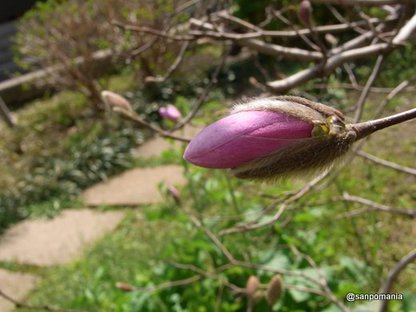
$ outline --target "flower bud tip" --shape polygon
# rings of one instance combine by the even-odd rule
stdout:
[[[169,105],[162,107],[159,108],[159,113],[161,117],[174,122],[177,122],[182,116],[181,112],[173,105],[169,104]]]

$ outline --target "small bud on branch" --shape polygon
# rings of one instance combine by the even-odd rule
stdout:
[[[252,275],[248,278],[246,285],[246,292],[247,296],[251,299],[253,299],[258,289],[259,290],[260,288],[260,282],[258,278],[256,276]]]
[[[281,297],[283,288],[282,281],[280,275],[276,275],[271,278],[271,279],[268,285],[266,293],[266,298],[271,308],[277,301]]]
[[[161,116],[162,117],[168,120],[175,122],[177,122],[182,116],[181,112],[173,105],[169,104],[169,105],[162,107],[159,108],[159,113]]]
[[[111,107],[116,108],[120,108],[125,110],[129,112],[133,111],[132,107],[129,101],[120,95],[116,93],[109,91],[106,90],[101,92],[101,97],[105,104],[106,104]]]
[[[309,0],[302,0],[301,4],[299,6],[299,18],[303,24],[307,27],[311,27],[312,13],[312,6]]]

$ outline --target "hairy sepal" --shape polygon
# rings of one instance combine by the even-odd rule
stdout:
[[[347,153],[356,138],[356,132],[347,129],[344,133],[333,136],[323,136],[300,140],[285,148],[258,159],[249,162],[231,170],[232,174],[241,179],[274,180],[287,177],[311,175],[315,173],[331,166],[337,160]]]

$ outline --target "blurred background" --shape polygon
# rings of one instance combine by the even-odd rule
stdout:
[[[416,311],[415,250],[416,220],[416,126],[414,120],[385,129],[359,142],[340,164],[316,176],[261,182],[236,179],[226,170],[211,170],[193,166],[182,159],[186,143],[205,126],[225,116],[233,104],[260,96],[295,94],[344,111],[347,122],[360,122],[401,112],[415,107],[415,3],[403,0],[288,1],[284,0],[82,0],[3,1],[0,9],[0,311],[269,311]],[[115,111],[100,96],[104,89],[120,94],[138,116],[138,123]],[[347,293],[398,293],[401,300],[346,300]],[[173,115],[163,113],[166,107],[175,110]]]

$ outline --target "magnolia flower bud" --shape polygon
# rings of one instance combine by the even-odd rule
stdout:
[[[173,198],[176,204],[180,204],[181,198],[180,193],[176,187],[172,185],[168,185],[167,187],[167,191],[169,195]]]
[[[283,287],[282,282],[280,275],[276,275],[271,278],[271,279],[268,285],[266,293],[266,299],[270,306],[273,306],[281,296]]]
[[[185,151],[184,159],[198,166],[210,168],[231,168],[234,175],[241,178],[269,178],[285,176],[296,173],[301,173],[326,166],[346,152],[355,139],[355,132],[349,127],[344,124],[342,113],[328,106],[297,97],[289,96],[282,96],[255,100],[235,106],[230,115],[204,128],[190,143]]]
[[[325,39],[332,47],[336,47],[338,43],[338,39],[333,35],[329,33],[328,33],[326,34],[325,35]]]
[[[134,290],[134,287],[129,284],[122,282],[117,282],[116,284],[116,288],[120,289],[121,290],[126,292],[130,292]]]
[[[253,275],[252,275],[248,278],[246,286],[246,292],[247,296],[251,299],[253,299],[256,293],[256,292],[260,287],[260,283],[257,277]]]
[[[101,97],[105,104],[112,107],[118,107],[127,111],[132,112],[133,110],[129,101],[120,95],[116,93],[109,91],[106,90],[101,92]]]
[[[182,116],[181,112],[173,105],[169,104],[168,106],[162,107],[159,108],[159,113],[161,116],[162,117],[168,120],[170,120],[174,122],[177,122]]]
[[[311,26],[312,6],[309,0],[302,0],[302,1],[299,7],[299,18],[304,25],[308,27],[310,27]]]

